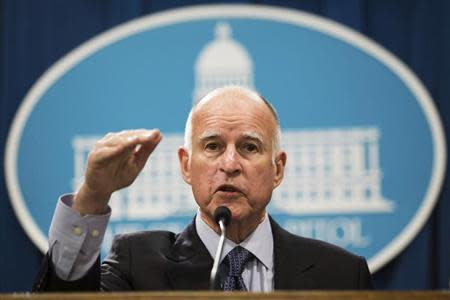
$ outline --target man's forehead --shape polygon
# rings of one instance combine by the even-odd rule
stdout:
[[[244,117],[246,112],[250,115],[257,113],[259,114],[269,122],[274,121],[277,127],[279,126],[279,122],[277,114],[275,110],[269,102],[255,91],[239,86],[229,86],[227,87],[219,88],[210,92],[197,103],[190,112],[190,119],[196,115],[207,116],[222,116],[239,113],[244,113]]]
[[[204,118],[232,118],[239,116],[240,120],[244,121],[248,118],[249,122],[256,116],[270,122],[272,115],[270,111],[265,104],[263,100],[257,96],[256,97],[249,97],[247,94],[238,92],[231,91],[224,93],[218,94],[214,96],[214,92],[212,93],[214,97],[208,97],[197,104],[193,111],[193,116],[192,116],[196,123],[202,123]]]

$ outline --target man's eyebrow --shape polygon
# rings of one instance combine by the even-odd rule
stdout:
[[[264,141],[261,135],[258,133],[254,131],[245,131],[240,134],[241,137],[254,140],[260,143],[263,143]],[[215,138],[222,136],[221,135],[219,131],[205,131],[197,138],[201,141],[202,141]]]
[[[220,136],[220,132],[216,131],[205,131],[198,137],[200,141],[205,140],[215,138],[219,136]]]
[[[254,131],[245,131],[240,135],[245,138],[251,138],[249,139],[255,140],[263,144],[264,141],[261,135],[258,133]]]

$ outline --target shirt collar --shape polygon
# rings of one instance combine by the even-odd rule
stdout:
[[[267,212],[264,219],[250,235],[243,241],[239,245],[250,251],[267,269],[272,269],[273,265],[273,236]],[[206,247],[212,258],[214,259],[220,237],[217,233],[204,222],[200,215],[199,210],[195,219],[195,224],[197,232],[201,240]],[[226,238],[224,245],[224,249],[220,261],[221,262],[232,249],[238,245],[232,241]]]

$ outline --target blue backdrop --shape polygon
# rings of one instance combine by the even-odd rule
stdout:
[[[0,85],[0,154],[3,159],[7,134],[15,113],[29,88],[50,66],[68,52],[92,37],[114,26],[140,16],[186,5],[219,2],[215,1],[74,1],[49,1],[1,0],[0,5],[0,66],[1,72]],[[405,1],[380,0],[374,1],[341,0],[315,1],[293,1],[232,1],[242,3],[274,5],[302,10],[329,18],[355,29],[384,46],[409,66],[422,81],[430,92],[439,111],[449,140],[450,108],[450,1],[436,1],[416,0]],[[375,284],[378,289],[440,289],[449,287],[450,267],[450,222],[447,216],[450,212],[448,171],[440,198],[434,211],[426,225],[412,243],[395,259],[374,275]],[[25,234],[15,216],[9,201],[3,174],[0,187],[0,292],[28,291],[38,269],[42,255]],[[0,165],[2,171],[4,162],[2,158]],[[39,141],[46,144],[52,141]]]

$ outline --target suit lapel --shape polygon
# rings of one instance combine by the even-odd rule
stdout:
[[[178,235],[176,240],[169,253],[168,257],[173,263],[166,273],[171,289],[178,290],[207,290],[209,286],[209,281],[210,271],[212,267],[213,261],[209,253],[204,245],[201,241],[196,231],[194,222],[191,222],[185,230]]]
[[[300,239],[283,229],[270,217],[271,226],[274,239],[274,290],[309,290],[318,288],[316,281],[308,276],[308,272],[314,268],[314,262],[310,256],[305,254]]]

